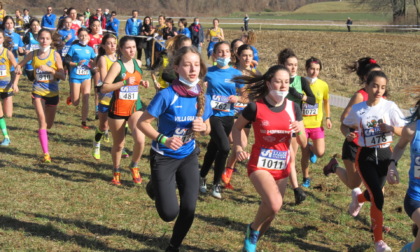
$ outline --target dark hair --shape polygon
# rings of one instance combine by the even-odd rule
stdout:
[[[238,56],[240,56],[242,52],[242,51],[247,50],[251,50],[253,52],[252,48],[251,46],[247,44],[245,44],[241,45],[238,49],[238,53],[237,51]]]
[[[236,83],[244,84],[248,84],[249,96],[250,100],[258,100],[264,98],[269,92],[266,82],[271,80],[274,76],[276,72],[281,71],[285,71],[289,74],[289,70],[285,66],[281,65],[275,65],[271,67],[267,71],[264,75],[260,75],[252,72],[251,71],[249,76],[247,75],[238,76],[233,78],[232,81]]]
[[[69,16],[71,11],[74,10],[76,10],[76,14],[77,12],[78,11],[73,7],[71,7],[67,9],[67,15]]]
[[[165,21],[165,23],[171,23],[173,27],[174,23],[172,18],[166,18]]]
[[[311,66],[312,63],[319,64],[320,68],[321,71],[322,69],[322,63],[319,59],[312,56],[311,58],[310,56],[310,58],[306,60],[305,67],[307,71]]]
[[[138,10],[132,10],[132,14],[134,14],[134,12],[140,13],[139,12]]]
[[[147,24],[145,22],[147,18],[150,20],[150,24],[148,25],[152,25],[152,18],[149,16],[145,16],[143,20],[143,25]]]
[[[42,33],[46,32],[50,34],[52,40],[51,47],[52,48],[54,48],[58,50],[62,49],[64,47],[64,43],[61,38],[61,35],[57,33],[53,33],[51,30],[44,28],[42,28],[38,33],[38,39],[39,39]]]
[[[100,46],[101,45],[98,50],[98,56],[97,58],[106,54],[106,50],[103,47],[106,43],[109,38],[113,38],[117,41],[118,41],[116,36],[115,35],[111,33],[108,33],[103,36]]]
[[[412,115],[407,117],[406,120],[411,123],[412,122],[414,122],[420,119],[420,99],[419,99],[416,104],[415,109],[412,114]]]
[[[34,22],[38,22],[39,25],[41,25],[40,21],[36,18],[32,18],[29,23],[29,30],[32,34],[33,32],[31,27]]]
[[[280,53],[278,55],[278,64],[281,65],[285,65],[287,59],[292,58],[292,57],[297,58],[297,57],[293,50],[289,48],[287,48],[280,51]]]
[[[89,30],[87,28],[81,27],[83,28],[79,28],[77,32],[77,34],[79,34],[84,31],[88,33],[89,33]]]
[[[12,20],[12,21],[15,27],[15,25],[16,25],[14,20],[12,16],[8,15],[9,16],[5,16],[3,19],[2,28],[1,26],[2,30],[5,30],[5,24],[9,19]]]
[[[230,44],[226,41],[220,41],[222,42],[218,42],[214,45],[213,54],[217,54],[216,53],[218,49],[218,47],[219,47],[224,44],[228,46],[230,51]]]
[[[115,15],[113,14],[117,15],[117,12],[116,11],[112,11],[111,14],[111,15]]]
[[[257,39],[256,33],[252,30],[249,31],[244,33],[243,34],[242,36],[247,38],[247,40],[246,44],[250,45],[254,45],[256,43]]]
[[[232,65],[236,65],[239,61],[239,60],[236,53],[233,51],[234,49],[235,44],[239,41],[243,41],[240,39],[235,39],[231,42],[230,46],[231,50],[231,59],[232,57],[231,61]]]
[[[95,22],[99,22],[99,25],[101,25],[101,21],[97,19],[93,19],[93,20],[89,25],[89,30],[88,28],[90,34],[92,32],[92,28],[91,28]]]
[[[350,64],[347,64],[345,67],[349,73],[356,72],[357,76],[359,77],[360,81],[361,84],[365,83],[365,79],[371,70],[375,68],[382,68],[377,63],[377,61],[370,57],[363,57],[365,58],[361,58],[355,62]]]
[[[121,56],[122,53],[121,52],[122,47],[129,41],[134,41],[135,43],[135,41],[134,37],[126,36],[125,36],[120,39],[118,44],[117,51],[118,56]]]
[[[13,42],[11,38],[11,37],[5,35],[5,34],[4,30],[1,30],[0,28],[0,33],[2,34],[4,39],[3,46],[3,47],[8,49],[11,50],[12,50],[13,46]]]
[[[184,27],[187,27],[187,20],[184,18],[180,18],[182,19],[178,19],[180,20],[178,21],[182,23]]]
[[[220,22],[218,18],[214,18],[213,21],[214,23],[214,21],[218,21],[219,24]]]

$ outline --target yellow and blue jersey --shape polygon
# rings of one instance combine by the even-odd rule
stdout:
[[[34,55],[32,62],[32,65],[34,69],[35,80],[33,84],[33,88],[32,92],[35,94],[46,97],[54,97],[59,95],[58,81],[51,72],[41,71],[40,68],[43,64],[50,67],[57,71],[58,68],[56,63],[55,54],[55,50],[51,48],[49,55],[44,59],[39,58],[37,54],[38,54],[38,50],[33,51]]]
[[[99,103],[106,106],[110,106],[109,105],[112,98],[113,92],[112,90],[111,92],[103,94],[104,93],[99,93]],[[108,72],[114,62],[116,62],[117,61],[113,61],[106,55],[102,56],[104,57],[106,61],[106,66]]]
[[[12,85],[11,80],[10,69],[11,65],[7,55],[8,51],[5,47],[0,55],[0,92],[11,92],[12,90]]]

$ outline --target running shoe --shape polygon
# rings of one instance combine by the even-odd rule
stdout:
[[[227,183],[229,184],[225,184],[224,187],[226,189],[234,190],[234,188],[231,183]]]
[[[299,188],[294,189],[295,203],[295,205],[299,205],[300,204],[306,199],[306,195],[302,189],[303,188],[297,187]]]
[[[0,146],[9,146],[11,142],[10,139],[11,138],[4,138],[4,139],[0,144]]]
[[[95,160],[100,160],[100,146],[94,146],[93,150],[92,155],[93,156]]]
[[[155,196],[153,187],[152,180],[151,180],[147,183],[146,188],[146,192],[149,197],[153,200],[155,200]]]
[[[359,203],[358,200],[358,195],[362,194],[360,188],[354,188],[352,191],[352,202],[350,203],[348,211],[351,216],[356,217],[359,213],[364,203]]]
[[[200,176],[199,187],[199,191],[204,194],[208,193],[207,192],[206,178],[204,176],[204,178]]]
[[[311,150],[310,152],[310,162],[314,164],[317,162],[317,157]],[[310,147],[312,146],[312,143],[308,143],[308,147],[310,151]]]
[[[51,163],[51,158],[49,154],[44,154],[44,156],[42,162],[45,163]]]
[[[179,252],[180,251],[179,248],[177,248],[173,246],[170,244],[165,250],[165,252]]]
[[[135,168],[130,168],[132,174],[133,180],[134,183],[139,185],[140,184],[142,183],[142,178],[140,174],[139,169],[138,167],[133,167]]]
[[[325,167],[324,165],[323,172],[325,176],[327,176],[332,173],[335,173],[335,170],[338,164],[338,163],[335,157],[333,157]]]
[[[253,230],[251,229],[251,225],[250,223],[247,227],[245,235],[244,244],[242,251],[245,252],[255,252],[256,250],[259,235],[259,231]]]
[[[71,97],[69,97],[71,96],[67,97],[66,102],[67,105],[72,105]]]
[[[224,184],[230,184],[231,177],[234,170],[232,168],[226,167],[224,173],[223,173],[221,178]]]
[[[129,155],[126,149],[124,148],[123,148],[121,157],[124,158],[128,158],[129,156]]]
[[[390,252],[393,250],[382,240],[381,240],[375,243],[375,251],[378,252]]]
[[[309,188],[311,185],[311,179],[309,178],[304,178],[303,181],[302,186],[306,188]]]
[[[81,125],[82,128],[86,130],[91,128],[88,127],[90,126],[87,126],[86,122],[82,122]]]
[[[119,186],[121,185],[120,176],[121,176],[120,172],[114,172],[112,181],[110,182],[113,184]]]
[[[215,184],[217,185],[213,185],[212,194],[212,196],[218,199],[221,199],[222,198],[221,193],[221,188],[219,184]]]
[[[110,142],[109,133],[110,132],[106,132],[103,134],[103,138],[102,138],[104,142],[109,143]]]

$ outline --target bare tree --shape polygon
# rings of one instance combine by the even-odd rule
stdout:
[[[417,16],[416,14],[417,25],[420,25],[420,0],[413,0],[414,5],[416,9],[416,12]]]
[[[373,10],[391,10],[393,14],[393,23],[397,23],[406,17],[406,7],[407,3],[406,0],[360,0],[356,3],[359,4],[364,4],[369,5],[372,9]]]

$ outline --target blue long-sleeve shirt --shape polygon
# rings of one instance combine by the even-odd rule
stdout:
[[[137,19],[135,23],[133,19],[134,18],[131,18],[127,20],[125,28],[125,33],[128,35],[139,35],[141,31],[142,25],[142,20],[138,18]]]
[[[120,24],[120,21],[118,19],[114,18],[113,19],[112,21],[110,20],[107,22],[106,29],[112,31],[114,31],[115,32],[117,37],[118,37],[118,33]]]
[[[41,27],[51,28],[55,28],[56,15],[54,14],[50,14],[50,16],[47,15],[49,14],[45,14],[42,19],[41,22]]]

